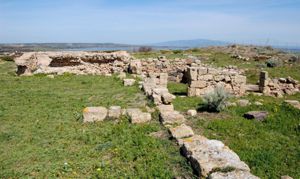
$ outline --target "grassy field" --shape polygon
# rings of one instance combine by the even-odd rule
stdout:
[[[247,96],[243,98],[249,99],[252,103],[256,101],[262,101],[264,106],[257,106],[253,105],[246,107],[232,107],[220,113],[201,113],[196,117],[188,118],[188,124],[194,129],[197,134],[201,134],[211,139],[221,140],[239,155],[241,159],[247,163],[250,167],[252,172],[256,175],[262,178],[278,178],[283,175],[289,175],[295,178],[300,178],[300,172],[299,168],[300,164],[300,110],[294,108],[283,103],[283,99],[277,99],[270,97]],[[178,96],[174,102],[175,109],[185,112],[189,109],[197,109],[201,103],[201,98],[189,97],[182,98]],[[270,113],[268,119],[264,122],[260,122],[247,120],[242,117],[244,113],[252,110],[265,110]],[[186,85],[175,83],[169,83],[168,87],[173,94],[184,94],[186,90]],[[300,100],[300,94],[286,97],[288,99],[295,99]]]
[[[91,124],[84,124],[80,121],[82,109],[87,106],[104,106],[119,105],[126,107],[143,106],[146,101],[137,87],[124,87],[120,81],[113,77],[83,76],[64,75],[50,79],[45,76],[19,77],[14,76],[14,66],[12,62],[2,62],[0,64],[0,141],[0,178],[123,178],[170,178],[183,175],[192,176],[192,172],[185,159],[180,156],[177,145],[167,139],[159,139],[148,136],[152,132],[163,130],[157,120],[145,125],[131,125],[125,117],[118,122],[114,121],[108,121]]]

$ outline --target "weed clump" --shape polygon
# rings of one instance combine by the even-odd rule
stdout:
[[[209,112],[219,112],[225,109],[227,100],[229,99],[230,95],[228,92],[226,92],[223,86],[217,86],[214,90],[214,91],[203,96],[203,102],[201,106],[202,111],[203,110],[207,110]]]
[[[6,61],[14,61],[13,57],[9,56],[5,55],[7,56],[4,56],[0,57],[1,60]]]
[[[272,68],[277,67],[282,65],[282,63],[279,59],[275,58],[272,58],[266,61],[267,68],[268,67]]]

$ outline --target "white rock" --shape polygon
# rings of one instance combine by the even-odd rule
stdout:
[[[124,79],[123,82],[124,82],[124,86],[133,86],[135,84],[135,80],[133,79]]]
[[[182,153],[189,159],[192,166],[196,172],[197,176],[207,177],[211,173],[217,169],[222,170],[229,168],[233,168],[239,170],[250,171],[249,167],[243,162],[240,159],[236,153],[231,150],[220,141],[214,140],[209,140],[203,136],[195,135],[192,137],[181,140],[182,146]]]
[[[90,122],[103,121],[107,116],[107,112],[108,112],[106,108],[104,107],[88,107],[83,110],[83,121],[86,122]]]
[[[248,101],[250,100],[242,99],[240,100],[239,101],[238,99],[237,104],[242,107],[245,107],[252,104]]]
[[[132,109],[127,109],[127,113],[130,119],[131,123],[137,124],[139,123],[143,123],[151,121],[151,114],[149,113],[142,112],[140,109],[136,108],[130,108]]]
[[[122,111],[120,106],[111,106],[108,111],[108,116],[109,118],[118,119],[121,115]]]
[[[185,120],[184,116],[177,111],[168,111],[160,113],[160,118],[161,122],[165,125],[174,124],[180,124],[184,123],[186,119]]]
[[[197,111],[192,109],[191,109],[187,111],[187,113],[189,116],[193,116],[193,117],[197,115]]]
[[[194,133],[191,127],[184,124],[181,125],[173,128],[168,129],[170,130],[169,131],[172,137],[176,139],[180,139],[190,137],[194,135]]]

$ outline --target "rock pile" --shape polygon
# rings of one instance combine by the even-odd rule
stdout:
[[[149,77],[145,78],[143,84],[142,83],[142,88],[148,97],[153,100],[156,105],[163,104],[170,104],[175,97],[175,96],[170,93],[169,92],[167,88],[168,78],[168,74],[166,73],[153,73],[149,74]]]
[[[241,72],[235,69],[218,68],[204,67],[189,67],[187,70],[188,81],[189,85],[188,92],[188,96],[203,96],[204,94],[212,92],[218,85],[223,86],[226,91],[234,95],[239,96],[243,95],[245,92],[246,80],[246,76],[241,75]]]
[[[17,66],[17,75],[29,75],[41,73],[46,74],[61,74],[65,73],[82,74],[99,74],[101,75],[115,73],[119,72],[123,72],[125,68],[127,68],[130,61],[131,57],[126,51],[122,51],[109,53],[87,52],[73,51],[75,52],[31,52],[25,53],[21,56],[15,59],[15,62]]]
[[[259,86],[260,92],[267,96],[283,97],[284,94],[292,95],[300,91],[300,86],[297,81],[290,77],[286,78],[282,78],[270,79],[268,76],[268,72],[264,71],[263,70],[260,74]]]
[[[108,74],[128,72],[133,74],[146,75],[153,73],[165,73],[169,74],[169,80],[180,82],[182,81],[187,67],[193,65],[201,64],[201,61],[197,59],[179,59],[169,60],[164,57],[141,59],[134,59],[128,52],[122,51],[109,53],[101,52],[75,52],[29,52],[25,53],[21,56],[16,58],[15,61],[17,65],[17,75],[29,75],[41,73],[46,74],[61,74],[65,73],[80,74],[80,75],[85,74],[104,75]]]

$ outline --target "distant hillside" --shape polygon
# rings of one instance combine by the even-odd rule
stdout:
[[[169,41],[152,44],[151,45],[155,46],[159,46],[176,47],[183,47],[190,48],[199,47],[216,46],[222,46],[230,44],[227,42],[214,40],[202,39],[194,39],[192,40],[185,40]]]
[[[94,51],[101,50],[130,50],[134,48],[138,48],[139,46],[123,44],[107,43],[17,43],[13,44],[0,44],[0,52],[5,52],[24,51],[22,52],[31,51],[50,51],[71,50],[82,50],[89,51],[96,50]]]

